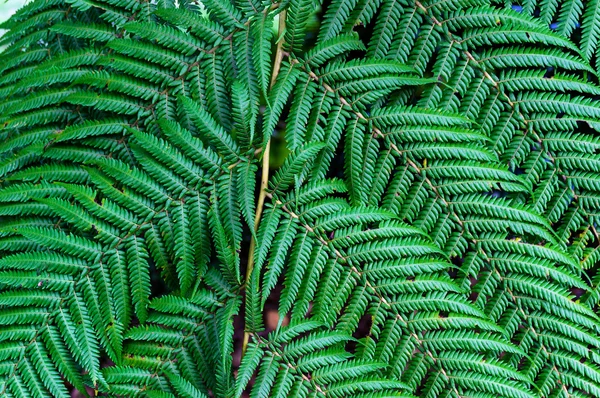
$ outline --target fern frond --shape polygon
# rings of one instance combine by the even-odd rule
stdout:
[[[169,397],[400,396],[542,397],[600,395],[598,237],[600,186],[598,79],[598,1],[571,0],[526,1],[518,5],[503,1],[295,0],[272,4],[256,0],[206,1],[33,0],[5,23],[0,68],[0,392],[6,396],[63,397],[92,388],[95,395]]]

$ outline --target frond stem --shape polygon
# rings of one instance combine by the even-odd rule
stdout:
[[[265,147],[262,162],[261,182],[259,195],[257,203],[254,221],[254,233],[251,239],[248,256],[248,262],[246,272],[244,288],[248,285],[253,270],[254,262],[254,254],[256,247],[256,233],[257,233],[266,197],[269,178],[269,168],[271,140],[269,136]],[[277,44],[270,84],[270,88],[274,85],[278,76],[284,55],[283,47],[284,39],[280,37]],[[279,15],[278,33],[281,37],[285,31],[285,26],[286,12],[284,9]],[[244,329],[244,336],[241,356],[243,357],[246,351],[250,336],[250,332]]]

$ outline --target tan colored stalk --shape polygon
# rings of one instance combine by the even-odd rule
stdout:
[[[262,162],[261,185],[254,220],[254,233],[251,239],[248,256],[248,261],[245,280],[245,286],[248,285],[252,272],[254,264],[254,255],[256,247],[256,241],[255,237],[258,230],[259,225],[267,192],[269,177],[269,165],[271,140],[270,135],[264,151]],[[280,70],[282,60],[284,55],[283,46],[284,41],[282,36],[277,44],[270,84],[271,89],[275,83]],[[285,25],[286,11],[284,10],[279,15],[278,36],[282,35],[285,30]],[[244,356],[249,342],[250,333],[244,329],[244,336],[242,348],[242,357]]]

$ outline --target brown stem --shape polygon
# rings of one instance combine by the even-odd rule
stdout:
[[[253,270],[254,262],[254,255],[256,247],[256,241],[255,237],[258,230],[259,225],[267,192],[269,177],[269,165],[271,140],[270,136],[265,147],[262,162],[261,185],[255,214],[254,225],[254,233],[251,239],[248,256],[248,261],[245,280],[245,288],[248,284]],[[284,55],[283,48],[284,39],[280,37],[276,50],[270,84],[270,88],[274,85],[280,70],[282,60]],[[285,25],[286,11],[284,10],[279,15],[278,35],[282,35],[285,30]],[[244,336],[242,348],[242,358],[246,351],[250,336],[250,332],[244,329]]]

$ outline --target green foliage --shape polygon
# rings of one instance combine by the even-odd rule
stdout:
[[[33,0],[3,24],[0,59],[0,395],[11,397],[69,397],[71,387],[83,394],[122,397],[535,397],[600,396],[600,239],[597,232],[600,206],[599,1],[525,1],[518,5],[503,1],[297,0],[274,3],[259,0],[207,1]]]

